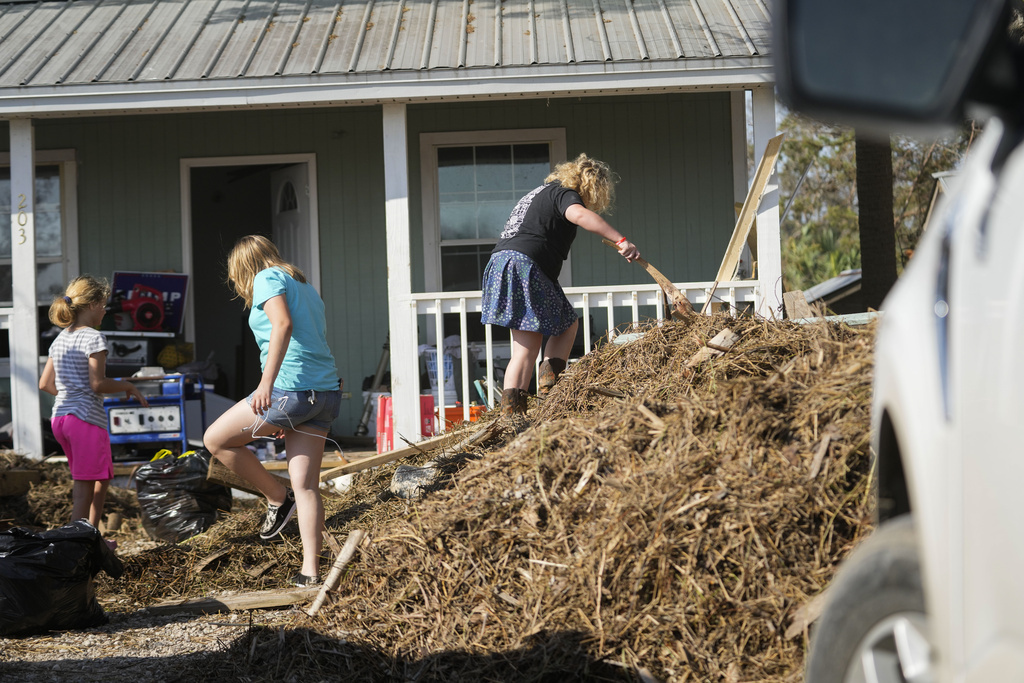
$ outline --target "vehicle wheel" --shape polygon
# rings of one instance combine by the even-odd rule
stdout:
[[[805,673],[805,683],[863,683],[871,681],[922,683],[934,680],[920,565],[913,522],[908,514],[885,523],[845,560],[829,590],[825,607],[811,633],[810,651]]]

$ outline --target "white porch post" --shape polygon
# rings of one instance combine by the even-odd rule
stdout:
[[[764,192],[756,217],[757,235],[757,276],[761,287],[762,299],[758,314],[770,319],[782,319],[782,309],[781,239],[779,213],[779,189],[777,173],[774,169]],[[759,87],[752,90],[752,111],[755,163],[759,162],[767,146],[768,141],[777,134],[774,87]]]
[[[396,448],[400,443],[400,436],[416,442],[421,439],[421,422],[419,418],[419,372],[417,350],[417,326],[415,305],[412,300],[408,170],[407,119],[405,104],[384,104],[383,109],[383,137],[386,209],[386,228],[390,345],[391,386]]]
[[[34,228],[34,188],[35,170],[34,129],[31,119],[16,119],[10,121],[11,227],[13,297],[13,312],[9,334],[10,345],[13,442],[15,451],[33,457],[43,457],[43,446],[39,389],[39,346],[36,271],[36,244]]]
[[[746,101],[744,89],[730,92],[731,128],[733,169],[734,199],[735,203],[743,203],[747,194],[749,182],[749,169],[747,143]]]
[[[746,90],[735,90],[730,92],[731,126],[733,171],[734,202],[738,205],[742,205],[747,195],[750,181],[748,150],[746,106]],[[751,243],[757,244],[749,236],[741,251],[739,265],[737,274],[740,279],[747,279],[751,277]]]

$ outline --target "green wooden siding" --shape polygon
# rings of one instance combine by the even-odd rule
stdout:
[[[344,402],[337,426],[341,434],[352,434],[362,412],[361,378],[374,372],[388,327],[381,109],[361,108],[236,112],[35,121],[37,149],[75,148],[79,169],[78,199],[81,271],[108,276],[115,270],[181,270],[180,159],[189,158],[315,153],[318,179],[321,285],[327,309],[329,339],[352,399]],[[225,286],[214,292],[194,292],[195,296],[221,297],[233,322],[238,304],[230,301],[230,292]],[[196,247],[208,239],[216,245],[215,236],[192,235]],[[224,366],[235,361],[218,354],[216,360]],[[206,357],[204,349],[196,349],[197,357]],[[3,135],[4,148],[10,136]]]
[[[387,330],[387,299],[382,119],[380,107],[125,116],[82,119],[46,119],[35,121],[36,149],[75,148],[78,162],[79,231],[82,272],[108,275],[115,270],[180,270],[182,266],[179,165],[182,158],[315,153],[318,184],[321,274],[330,341],[352,399],[344,402],[337,427],[341,434],[353,434],[362,411],[361,384],[375,370]],[[607,162],[621,176],[612,223],[638,245],[645,257],[676,281],[713,280],[734,224],[729,93],[411,105],[409,109],[410,202],[414,289],[423,290],[421,195],[419,172],[419,134],[467,130],[565,127],[568,156],[583,152]],[[590,234],[580,234],[573,248],[573,283],[580,286],[648,282],[647,274],[623,261]],[[195,292],[196,296],[221,297],[228,307],[231,293],[223,286],[212,292]],[[1,125],[0,149],[9,144],[6,125]],[[192,235],[197,246],[217,236]],[[233,359],[216,358],[224,365]]]
[[[615,207],[608,221],[637,244],[642,254],[674,281],[714,280],[735,223],[732,181],[732,146],[729,93],[576,99],[556,99],[520,102],[475,102],[410,106],[409,111],[410,168],[419,168],[419,134],[426,133],[496,129],[564,127],[566,131],[566,153],[571,158],[582,152],[607,162],[620,177]],[[593,236],[580,231],[572,250],[573,285],[584,286],[646,282],[646,275],[617,256]],[[422,244],[421,189],[416,175],[410,184],[414,252]],[[414,283],[423,286],[423,265],[414,258]]]

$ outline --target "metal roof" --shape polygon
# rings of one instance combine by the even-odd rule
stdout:
[[[844,294],[855,289],[859,289],[862,276],[862,269],[851,269],[843,271],[836,276],[810,287],[803,292],[807,303],[821,301],[827,304],[832,302],[837,294]]]
[[[366,101],[413,101],[439,96],[435,85],[448,84],[448,96],[514,96],[518,94],[562,94],[595,90],[629,90],[628,76],[639,76],[639,88],[736,86],[743,82],[770,83],[769,11],[765,0],[47,0],[0,3],[0,115],[60,113],[162,100],[162,107],[188,108],[202,105],[195,96],[206,91],[218,106],[272,105]],[[333,96],[324,87],[340,88]]]

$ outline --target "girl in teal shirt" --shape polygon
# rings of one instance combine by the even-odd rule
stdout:
[[[298,268],[284,261],[275,245],[262,235],[249,235],[238,240],[228,257],[228,281],[250,311],[249,324],[260,350],[262,376],[258,387],[246,398],[225,412],[205,431],[204,440],[207,449],[234,473],[252,483],[268,499],[268,513],[259,534],[264,540],[275,537],[296,512],[303,551],[302,569],[292,581],[301,587],[318,583],[324,512],[318,483],[325,440],[340,407],[340,386],[335,361],[326,340],[325,308],[322,299]],[[291,491],[270,474],[246,445],[258,438],[284,433]]]

